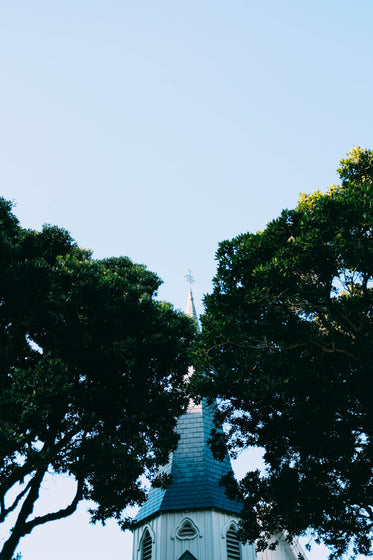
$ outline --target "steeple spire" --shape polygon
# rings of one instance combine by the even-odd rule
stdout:
[[[197,405],[190,401],[187,413],[180,417],[177,424],[177,431],[180,436],[178,447],[171,456],[168,464],[162,469],[164,473],[171,474],[174,482],[166,489],[151,487],[148,499],[140,510],[136,518],[137,522],[142,523],[151,518],[164,512],[209,509],[224,511],[228,514],[238,515],[242,509],[242,503],[227,498],[224,488],[220,485],[220,481],[223,476],[231,473],[231,466],[229,457],[227,453],[222,461],[217,460],[213,455],[208,442],[214,425],[214,415],[216,411],[216,404],[209,405],[204,400]],[[198,321],[191,287],[194,282],[190,269],[185,277],[189,283],[189,293],[186,314]],[[193,373],[194,368],[190,367],[188,377]]]
[[[198,319],[195,307],[192,290],[192,284],[196,282],[192,276],[191,271],[189,268],[188,274],[184,275],[189,284],[189,288],[188,299],[186,309],[186,315],[193,318],[198,322]]]

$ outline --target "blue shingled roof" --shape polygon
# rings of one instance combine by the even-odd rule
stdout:
[[[172,475],[172,482],[166,490],[151,488],[148,498],[136,517],[137,522],[143,521],[159,512],[197,509],[214,508],[236,514],[241,512],[243,506],[240,502],[231,500],[226,496],[224,487],[219,484],[222,477],[232,471],[229,456],[227,454],[222,463],[214,458],[208,443],[213,425],[213,418],[215,407],[203,402],[201,406],[195,406],[179,419],[177,426],[177,430],[180,435],[178,446],[164,470]]]

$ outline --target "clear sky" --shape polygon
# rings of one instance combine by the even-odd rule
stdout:
[[[264,0],[257,2],[250,0],[138,0],[62,0],[3,0],[0,4],[0,174],[3,196],[16,202],[15,212],[23,226],[39,229],[45,221],[67,228],[81,246],[91,248],[97,258],[124,254],[156,271],[164,281],[159,296],[184,309],[188,293],[184,276],[190,268],[196,280],[194,292],[198,313],[202,312],[202,295],[210,291],[215,269],[214,254],[220,241],[246,231],[260,230],[285,207],[295,207],[299,193],[326,188],[337,179],[336,171],[340,159],[355,145],[372,148],[373,10],[372,0]],[[82,512],[71,518],[36,530],[20,547],[24,560],[131,558],[131,539],[112,526],[91,528]],[[247,456],[237,464],[238,471],[252,461]],[[309,557],[322,560],[327,556],[319,550]]]

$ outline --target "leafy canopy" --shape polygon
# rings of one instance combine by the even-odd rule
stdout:
[[[249,472],[238,487],[245,504],[241,532],[248,541],[258,540],[259,549],[265,549],[274,530],[285,529],[290,536],[305,533],[308,528],[332,550],[331,558],[339,558],[349,550],[364,554],[370,554],[373,518],[373,480],[372,471],[373,449],[373,284],[373,152],[355,147],[342,162],[338,171],[342,184],[333,186],[324,194],[318,191],[310,195],[302,195],[295,210],[284,210],[278,219],[271,221],[263,232],[245,234],[221,243],[217,252],[218,267],[212,294],[206,297],[201,341],[197,353],[200,368],[199,391],[208,396],[224,399],[222,418],[230,423],[229,444],[234,451],[251,445],[264,447],[265,473]]]
[[[23,229],[12,212],[10,203],[0,198],[0,524],[13,514],[14,526],[0,553],[1,560],[10,560],[20,539],[36,526],[71,514],[81,499],[93,500],[92,521],[103,521],[112,516],[125,525],[122,511],[127,506],[142,502],[145,496],[140,480],[141,475],[151,476],[178,441],[174,431],[177,418],[187,405],[184,375],[190,362],[189,350],[196,331],[193,321],[167,304],[153,299],[161,282],[155,274],[125,257],[94,260],[89,252],[79,248],[66,231],[53,226],[45,226],[41,232]],[[76,482],[76,494],[69,506],[36,516],[33,512],[46,474],[69,474]]]

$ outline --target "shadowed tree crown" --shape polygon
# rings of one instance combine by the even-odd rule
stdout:
[[[264,447],[265,473],[249,472],[239,485],[240,494],[246,500],[241,534],[250,541],[258,540],[258,548],[265,548],[272,533],[278,529],[286,529],[290,535],[302,534],[309,528],[332,549],[332,558],[339,558],[351,548],[362,554],[370,554],[373,518],[373,403],[372,399],[373,385],[373,152],[355,147],[342,162],[338,171],[342,183],[331,186],[325,194],[318,191],[301,197],[295,210],[285,210],[262,231],[255,234],[247,233],[220,244],[217,253],[218,267],[212,295],[206,296],[201,339],[195,354],[199,363],[199,391],[206,395],[223,399],[222,418],[230,422],[229,443],[234,450],[253,445]]]
[[[164,302],[154,299],[161,281],[144,266],[135,264],[125,257],[95,260],[88,251],[80,249],[65,230],[47,224],[41,232],[23,229],[12,212],[10,203],[0,198],[0,523],[13,517],[13,528],[1,544],[0,560],[10,560],[20,539],[38,525],[70,515],[81,499],[92,500],[92,521],[104,521],[111,516],[124,524],[123,511],[126,506],[141,503],[145,496],[140,477],[144,475],[150,477],[165,460],[178,441],[174,429],[177,419],[187,405],[185,375],[190,362],[189,351],[196,329],[193,321]],[[76,486],[76,494],[69,505],[57,510],[33,514],[46,473],[69,474]]]

